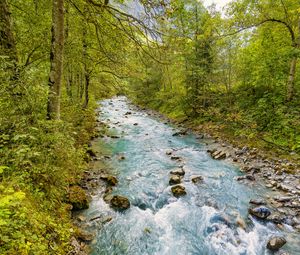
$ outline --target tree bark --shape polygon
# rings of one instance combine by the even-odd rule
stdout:
[[[89,88],[90,80],[90,76],[88,72],[86,72],[85,75],[85,95],[83,107],[85,110],[88,106],[89,100]]]
[[[13,64],[13,71],[15,71],[16,73],[18,60],[15,38],[13,32],[13,28],[10,10],[9,11],[9,6],[7,0],[1,0],[0,3],[0,48],[1,54],[7,56],[9,61]]]
[[[85,109],[88,107],[89,99],[89,94],[90,76],[90,70],[88,66],[88,51],[87,53],[88,48],[88,44],[87,39],[88,41],[87,34],[87,27],[84,20],[83,21],[83,52],[84,70],[84,75],[85,79],[84,90],[85,97],[84,98],[83,109]]]
[[[297,56],[293,56],[293,57],[290,64],[290,68],[289,77],[287,83],[287,96],[286,98],[288,102],[292,101],[294,97],[295,91],[295,82],[296,70],[298,58]],[[299,50],[300,46],[300,16],[298,20],[297,32],[298,34],[296,39],[295,37],[295,41],[293,44],[295,49],[298,50]]]
[[[50,55],[50,70],[48,83],[49,89],[48,99],[47,114],[47,118],[51,120],[54,119],[60,119],[60,104],[61,88],[63,73],[63,61],[64,39],[64,0],[53,0],[52,19],[52,27],[51,31],[52,35]]]

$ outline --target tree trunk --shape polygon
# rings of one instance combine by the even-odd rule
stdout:
[[[83,107],[85,110],[88,106],[89,100],[89,88],[90,80],[90,76],[88,72],[86,72],[85,75],[85,95]]]
[[[52,35],[50,55],[50,71],[48,84],[49,86],[48,102],[47,111],[47,119],[60,119],[60,104],[61,88],[63,73],[63,61],[64,39],[64,0],[53,0],[52,21],[52,30],[51,28]]]
[[[85,22],[83,19],[83,54],[84,68],[85,86],[84,90],[85,96],[84,98],[83,109],[85,109],[88,107],[89,99],[89,93],[90,75],[90,71],[88,67],[88,54],[87,49],[88,51],[87,34],[87,27]]]
[[[293,56],[293,57],[290,64],[290,68],[289,77],[287,83],[287,100],[288,102],[293,100],[295,92],[295,82],[296,70],[298,58],[297,56]],[[297,35],[298,33],[296,40],[295,38],[294,47],[297,50],[299,50],[300,46],[300,16],[298,20]]]
[[[10,62],[13,63],[13,70],[16,74],[18,60],[16,46],[15,38],[13,33],[11,16],[10,13],[9,6],[7,0],[1,0],[0,3],[0,47],[1,55],[3,55],[7,56]]]

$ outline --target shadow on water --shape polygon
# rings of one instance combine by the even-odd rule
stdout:
[[[239,169],[223,161],[217,161],[210,158],[206,151],[205,145],[200,143],[193,135],[178,137],[172,136],[176,129],[169,125],[164,124],[154,117],[136,109],[128,103],[126,97],[118,97],[110,100],[106,100],[101,103],[102,110],[101,121],[105,122],[120,137],[119,139],[105,138],[105,142],[110,145],[112,156],[110,163],[115,170],[119,181],[118,186],[113,190],[113,194],[118,194],[128,197],[131,203],[130,209],[122,213],[113,211],[102,199],[100,195],[94,197],[89,209],[85,213],[88,219],[98,215],[110,215],[113,220],[105,224],[94,224],[93,228],[97,231],[96,241],[92,244],[92,254],[116,255],[155,254],[203,255],[208,254],[252,255],[269,254],[265,247],[268,238],[277,233],[282,234],[272,223],[260,222],[248,217],[248,203],[251,198],[258,198],[267,192],[260,183],[249,185],[241,184],[233,180],[234,176],[239,175]],[[169,183],[169,172],[179,168],[184,169],[185,173],[182,182],[186,189],[187,195],[176,199],[171,193]],[[192,183],[190,178],[194,175],[200,175],[204,178],[203,182],[196,184]],[[286,250],[290,250],[293,255],[298,248],[297,244],[291,242],[286,245]],[[242,228],[238,223],[238,219],[245,221],[246,229]],[[176,160],[172,160],[170,156],[165,153],[171,150]],[[123,161],[118,159],[118,155],[124,155]]]

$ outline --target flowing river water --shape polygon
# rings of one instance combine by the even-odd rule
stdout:
[[[113,217],[112,221],[105,224],[95,224],[91,227],[96,231],[96,238],[92,245],[92,254],[111,255],[206,255],[222,254],[235,255],[250,255],[273,254],[266,249],[267,240],[274,234],[284,236],[289,241],[283,248],[291,254],[300,254],[299,235],[295,234],[292,229],[279,230],[273,223],[257,220],[248,215],[249,200],[253,198],[262,198],[269,193],[260,183],[244,184],[235,181],[234,177],[242,174],[238,168],[225,161],[213,160],[207,152],[205,143],[192,134],[181,137],[173,135],[178,129],[143,111],[134,108],[125,97],[117,97],[112,99],[101,102],[101,113],[100,120],[109,125],[111,129],[120,139],[105,138],[105,144],[111,151],[113,155],[109,161],[119,181],[118,185],[113,189],[113,193],[128,197],[131,203],[131,208],[123,212],[117,212],[111,209],[103,200],[100,194],[94,196],[89,209],[85,211],[85,216],[91,218],[99,215]],[[186,189],[187,195],[176,199],[171,192],[169,183],[170,171],[182,166],[186,173],[182,182]],[[203,183],[195,184],[191,181],[191,175],[201,175],[204,179]],[[182,161],[173,160],[165,153],[170,150],[174,151],[173,155],[181,157]],[[242,218],[248,227],[242,228],[236,223]],[[125,160],[118,160],[120,155],[125,155]],[[131,114],[126,115],[130,110]]]

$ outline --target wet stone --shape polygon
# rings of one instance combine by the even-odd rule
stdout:
[[[291,196],[277,196],[273,198],[275,199],[274,200],[278,201],[279,202],[288,202],[292,200],[293,199],[295,198]]]
[[[171,175],[169,181],[169,185],[173,185],[181,183],[181,179],[179,175]]]
[[[167,150],[166,153],[166,155],[170,156],[171,154],[172,156],[173,150]]]
[[[185,187],[181,185],[175,185],[177,186],[172,186],[171,190],[174,196],[177,197],[183,196],[186,195]]]
[[[195,176],[191,176],[191,180],[194,184],[201,183],[203,182],[204,178],[202,176],[198,175],[193,175]]]
[[[185,175],[185,171],[181,168],[177,169],[172,171],[170,171],[170,174],[174,175],[183,176]]]
[[[117,210],[121,210],[122,211],[127,209],[130,208],[130,203],[128,199],[128,198],[122,196],[116,195],[115,196],[114,195],[110,201],[110,203],[111,207],[112,207]]]
[[[249,203],[257,205],[265,205],[266,204],[265,200],[259,198],[257,199],[251,199],[249,202]]]
[[[266,207],[261,206],[259,207],[253,208],[249,208],[248,213],[256,217],[261,219],[265,219],[269,216],[271,215],[271,211]]]
[[[118,181],[116,177],[111,175],[103,175],[100,177],[101,179],[106,181],[108,185],[115,186],[118,184]]]
[[[284,237],[278,236],[274,236],[276,237],[273,237],[268,241],[267,246],[268,249],[274,251],[278,251],[282,246],[286,244],[286,239]]]

